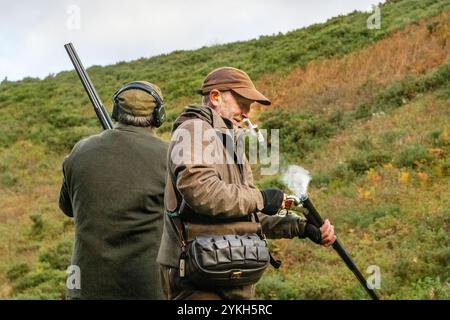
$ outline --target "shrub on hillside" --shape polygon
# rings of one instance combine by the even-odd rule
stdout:
[[[353,143],[356,148],[362,151],[369,151],[373,149],[374,147],[374,143],[371,137],[367,136],[362,136],[364,137],[357,137],[354,141]]]
[[[69,241],[61,241],[53,246],[40,251],[39,256],[39,260],[37,264],[34,268],[30,268],[27,264],[22,263],[14,266],[8,270],[7,275],[13,289],[13,296],[17,299],[63,299],[65,294],[66,269],[70,264],[70,257],[72,249],[72,243]]]
[[[409,75],[400,81],[396,82],[389,85],[376,96],[375,111],[387,111],[391,109],[399,107],[406,103],[417,95],[418,88],[416,79],[413,76]]]
[[[379,92],[371,102],[365,102],[358,105],[351,115],[354,119],[363,119],[372,116],[374,112],[387,111],[397,108],[405,104],[414,98],[419,94],[427,92],[442,87],[446,87],[450,79],[450,64],[444,64],[419,79],[411,75],[407,75],[403,79],[391,83]]]
[[[425,163],[429,162],[432,159],[426,148],[420,145],[415,144],[413,145],[409,145],[402,149],[396,158],[394,163],[399,168],[403,167],[416,168]]]
[[[449,279],[442,279],[438,276],[433,277],[428,276],[418,280],[413,284],[411,290],[406,291],[406,296],[401,297],[404,299],[417,299],[446,300],[450,299],[450,284]]]
[[[53,126],[54,130],[61,128],[68,128],[73,127],[80,126],[85,124],[87,119],[84,116],[72,109],[65,109],[55,108],[48,112],[48,117],[47,122]]]
[[[26,274],[30,271],[30,268],[28,264],[23,262],[13,265],[7,270],[6,275],[9,281],[14,281],[18,279]]]
[[[397,129],[393,131],[388,131],[382,134],[382,141],[387,144],[390,145],[394,143],[406,134],[406,131],[403,129]]]
[[[432,130],[432,131],[428,133],[427,138],[428,142],[434,147],[440,148],[445,147],[450,145],[450,135],[448,131],[449,130]]]
[[[418,87],[419,91],[424,92],[432,90],[442,86],[450,82],[450,64],[447,63],[442,65],[433,71],[425,75],[418,83]]]
[[[78,127],[68,128],[67,129],[55,131],[53,135],[49,136],[42,141],[48,145],[49,150],[59,152],[63,151],[66,152],[70,151],[74,146],[74,145],[82,139],[90,136],[91,135],[100,133],[101,129],[99,128],[83,126]],[[40,137],[44,138],[46,134],[45,132],[41,132],[34,137],[42,136]]]
[[[19,181],[18,177],[12,172],[4,171],[0,173],[0,184],[8,188],[11,188],[17,185]]]
[[[319,188],[327,185],[332,181],[332,177],[328,174],[323,172],[318,172],[314,174],[311,180],[311,185]]]
[[[280,129],[280,148],[281,152],[291,158],[303,158],[309,152],[321,147],[326,139],[332,135],[336,128],[336,126],[330,123],[328,120],[316,115],[305,113],[273,110],[262,113],[260,117],[261,122],[261,128],[268,129]]]
[[[340,129],[344,129],[346,127],[345,118],[345,113],[341,109],[337,109],[331,113],[327,120],[331,125],[336,127]]]
[[[353,210],[339,216],[339,218],[346,223],[353,227],[357,227],[360,229],[365,229],[371,224],[375,222],[376,220],[386,216],[395,217],[400,217],[401,213],[401,209],[398,205],[390,204],[382,204],[375,207],[370,207],[363,211],[357,211]]]
[[[360,103],[353,112],[352,115],[355,119],[362,119],[370,117],[371,115],[372,106],[370,104],[366,103]]]
[[[72,248],[72,242],[70,241],[66,240],[59,243],[55,246],[47,249],[43,251],[39,254],[39,262],[46,263],[53,269],[64,270],[70,265],[71,256]]]
[[[294,299],[298,299],[302,296],[300,291],[298,287],[293,286],[293,284],[288,282],[280,273],[275,272],[270,274],[265,275],[257,284],[257,291],[259,299],[268,300],[281,299],[285,300]]]
[[[64,271],[53,269],[45,264],[41,264],[40,266],[26,274],[13,283],[13,288],[14,298],[19,299],[63,299],[65,295],[65,288],[66,272]]]
[[[353,171],[357,174],[363,174],[371,168],[374,168],[383,164],[391,161],[390,155],[385,152],[381,150],[376,150],[376,149],[368,152],[364,152],[360,151],[354,154],[352,158],[348,162],[349,169]]]
[[[262,190],[268,188],[278,188],[282,190],[287,190],[287,189],[286,185],[282,182],[281,177],[277,175],[274,175],[270,176],[264,176],[264,177],[260,179],[255,183],[258,188]]]
[[[333,171],[331,175],[337,179],[343,181],[349,181],[353,180],[356,176],[355,172],[351,169],[347,163],[341,163],[337,164]]]
[[[30,219],[32,220],[32,224],[31,228],[29,232],[29,236],[33,239],[38,240],[42,240],[44,237],[44,232],[45,222],[43,218],[42,219],[42,214],[38,213],[35,213],[30,215]]]

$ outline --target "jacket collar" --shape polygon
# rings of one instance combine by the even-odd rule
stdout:
[[[220,116],[220,114],[214,110],[208,107],[204,107],[208,109],[209,109],[212,115],[212,127],[221,131],[222,132],[224,132],[226,130],[233,129],[233,125],[231,121]]]
[[[200,119],[208,123],[215,129],[222,133],[226,133],[230,129],[234,129],[231,121],[227,119],[221,117],[220,114],[215,111],[209,107],[205,106],[197,105],[190,105],[185,108],[183,113],[178,117],[173,126],[172,131],[176,130],[180,124],[189,119],[196,118]]]
[[[131,125],[127,125],[122,123],[118,123],[114,128],[116,130],[120,131],[124,131],[142,134],[154,135],[153,128],[151,127],[139,127]]]

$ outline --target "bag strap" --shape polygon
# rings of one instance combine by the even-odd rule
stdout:
[[[184,234],[184,230],[183,225],[180,218],[178,216],[170,215],[169,216],[175,227],[179,236],[181,244],[181,254],[179,260],[179,267],[178,265],[179,273],[179,277],[183,279],[185,277],[186,257],[187,257],[186,248],[187,245]]]
[[[279,269],[282,263],[281,260],[275,259],[272,254],[270,250],[269,251],[270,263],[275,269]],[[261,227],[261,235],[259,235],[263,241],[264,240],[267,244],[267,239]],[[261,225],[259,219],[259,218],[256,212],[253,212],[254,217],[256,222]]]

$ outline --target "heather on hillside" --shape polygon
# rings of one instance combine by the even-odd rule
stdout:
[[[364,274],[371,264],[381,269],[380,296],[385,299],[450,299],[449,267],[450,253],[450,83],[450,0],[391,0],[382,5],[382,28],[370,30],[365,26],[369,13],[354,12],[316,25],[282,34],[261,37],[253,40],[172,53],[103,67],[93,65],[88,72],[107,108],[111,112],[111,95],[122,83],[138,79],[146,79],[161,86],[167,103],[169,121],[158,130],[158,134],[169,140],[172,123],[186,104],[200,101],[194,92],[205,75],[215,67],[227,65],[243,68],[274,103],[272,107],[255,106],[250,116],[261,128],[280,129],[281,166],[296,164],[307,168],[313,176],[309,193],[320,213],[334,221],[336,232]],[[61,176],[61,162],[79,139],[100,132],[101,128],[76,74],[72,71],[50,75],[43,80],[28,78],[15,82],[4,80],[0,85],[0,246],[0,299],[60,299],[64,297],[66,270],[69,264],[73,238],[73,221],[63,216],[57,205]],[[321,249],[309,241],[295,239],[269,241],[275,256],[283,261],[281,269],[267,272],[257,286],[258,299],[367,299],[366,293],[333,250]],[[279,175],[261,176],[255,165],[254,175],[260,187],[277,186],[285,189]],[[83,48],[77,48],[81,57]]]

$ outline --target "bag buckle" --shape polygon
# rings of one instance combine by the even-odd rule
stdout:
[[[241,271],[235,271],[231,273],[230,278],[233,279],[239,279],[241,277],[242,273]]]

